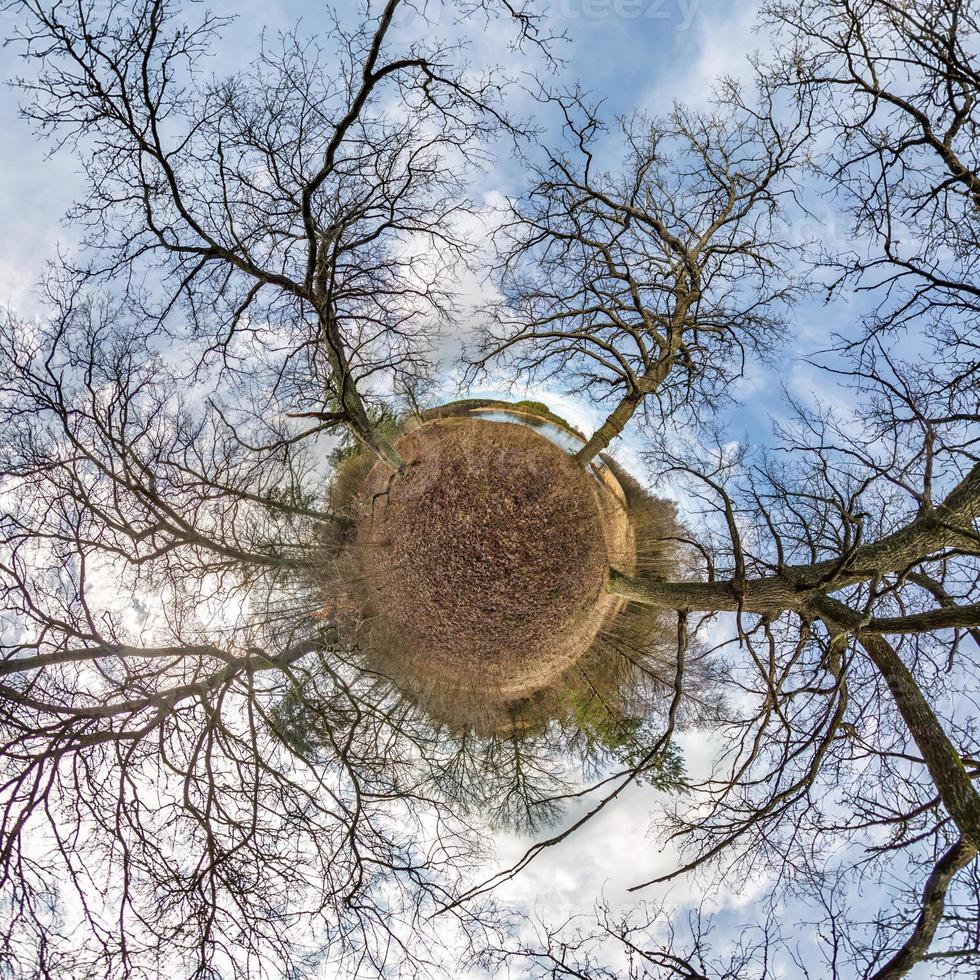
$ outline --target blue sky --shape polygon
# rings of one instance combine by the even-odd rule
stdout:
[[[637,110],[655,114],[669,110],[674,100],[704,104],[715,78],[722,74],[748,75],[746,55],[767,41],[754,32],[755,4],[712,0],[544,0],[552,30],[569,38],[554,48],[565,61],[562,82],[579,83],[601,101],[607,119]],[[0,224],[4,245],[0,260],[0,300],[25,313],[40,313],[31,289],[57,248],[72,248],[73,232],[60,219],[82,187],[74,162],[67,153],[49,159],[45,146],[34,139],[27,124],[17,116],[18,92],[8,86],[0,92],[0,129],[7,134],[0,195]],[[852,311],[846,303],[828,309],[814,303],[801,309],[775,372],[751,365],[740,388],[741,405],[732,415],[732,436],[766,440],[770,414],[780,410],[780,387],[771,383],[773,375],[802,391],[817,381],[801,368],[796,356],[822,347],[830,330],[846,329]],[[310,33],[327,29],[326,7],[288,0],[266,2],[221,0],[209,6],[216,12],[235,16],[212,62],[216,72],[239,70],[257,49],[262,30],[272,33],[300,24]],[[426,11],[439,31],[469,33],[477,61],[499,64],[516,79],[541,65],[532,57],[509,50],[510,28],[473,20],[456,25],[442,6],[432,2]],[[518,193],[524,176],[519,162],[504,148],[492,169],[473,178],[473,194],[477,199]],[[7,81],[23,69],[13,46],[0,47],[0,73]],[[800,235],[840,235],[844,226],[831,217],[825,227],[799,229]],[[357,3],[341,3],[337,11],[342,17],[357,18],[363,8]],[[418,31],[420,22],[409,13],[400,26],[406,36]],[[577,416],[584,426],[600,415],[581,405]],[[8,11],[0,20],[6,35],[16,22]],[[534,108],[526,98],[521,105]]]
[[[718,74],[745,72],[745,54],[766,40],[753,34],[754,4],[717,0],[549,0],[549,10],[557,29],[567,32],[570,40],[558,50],[566,60],[567,81],[576,81],[604,100],[609,116],[641,109],[654,113],[669,109],[674,99],[704,103]],[[0,300],[26,312],[41,312],[31,288],[58,247],[72,248],[73,234],[59,219],[81,187],[73,162],[68,155],[49,160],[17,113],[17,93],[7,87],[0,95],[0,127],[6,135],[0,190],[0,225],[4,247],[0,255]],[[664,869],[673,856],[648,837],[650,801],[646,793],[634,793],[562,849],[551,852],[509,888],[509,897],[529,908],[544,904],[546,913],[559,918],[573,912],[588,912],[604,887],[615,902],[625,900],[624,887]],[[780,412],[778,379],[800,394],[823,384],[797,357],[822,346],[831,330],[845,329],[855,309],[844,302],[825,308],[815,303],[802,307],[776,370],[763,372],[751,365],[741,390],[742,404],[731,413],[732,434],[766,442],[770,414]],[[293,0],[218,1],[212,9],[237,16],[215,61],[215,70],[236,69],[255,50],[261,29],[289,29],[300,18],[312,31],[326,26],[322,8]],[[518,192],[522,175],[518,163],[506,152],[491,171],[475,179],[476,196],[508,195]],[[502,62],[515,75],[530,65],[501,42],[503,31],[479,27],[475,41],[482,56]],[[689,769],[698,774],[708,769],[712,747],[708,738],[685,737]],[[718,893],[718,901],[733,901],[732,924],[744,920],[740,903],[750,901],[758,883],[734,883],[729,894]],[[599,417],[593,406],[563,402],[555,405],[583,428]],[[9,46],[0,50],[0,72],[8,79],[18,71],[15,51]],[[500,838],[501,857],[515,856],[527,842]],[[840,237],[842,225],[831,216],[826,226],[807,231]],[[683,900],[687,885],[677,885],[671,896]],[[626,455],[636,448],[635,436],[627,440]],[[352,5],[341,12],[354,16],[359,8]],[[10,28],[14,22],[8,17],[0,26]]]
[[[555,48],[565,60],[567,81],[578,81],[604,101],[610,115],[643,108],[655,111],[669,108],[673,97],[704,98],[712,76],[741,67],[745,49],[757,40],[750,33],[753,5],[734,5],[717,0],[548,0],[548,12],[557,30],[567,33],[570,41]],[[45,147],[32,138],[28,125],[17,117],[18,92],[8,86],[0,94],[0,128],[6,135],[0,201],[4,248],[0,261],[0,301],[23,303],[45,260],[53,255],[57,244],[71,245],[71,229],[61,225],[59,220],[81,187],[73,162],[67,155],[48,160]],[[232,2],[221,0],[210,9],[235,16],[214,59],[215,71],[235,71],[256,51],[261,31],[287,30],[299,22],[312,33],[328,26],[323,6],[296,2]],[[477,22],[476,41],[480,56],[504,66],[515,77],[535,66],[531,60],[509,50],[503,38],[510,32],[493,26],[487,31]],[[477,191],[511,193],[518,189],[521,177],[518,163],[504,152],[492,173],[484,176]],[[6,82],[23,70],[15,46],[0,47],[0,73]],[[7,36],[17,22],[8,9],[0,17],[0,27]],[[339,12],[355,17],[361,8],[358,3],[339,4]],[[434,3],[429,12],[438,22],[448,20]],[[409,34],[419,22],[408,17],[402,29]]]

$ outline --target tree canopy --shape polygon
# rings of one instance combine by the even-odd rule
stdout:
[[[435,31],[433,11],[398,1],[272,38],[236,73],[214,74],[208,60],[228,22],[178,0],[12,2],[26,121],[83,169],[86,189],[69,216],[82,241],[43,274],[44,317],[0,317],[0,589],[4,640],[0,669],[0,969],[12,976],[255,976],[455,974],[462,964],[538,978],[835,976],[895,980],[917,966],[972,977],[980,963],[978,660],[980,653],[980,410],[977,258],[980,253],[980,12],[974,0],[772,0],[759,13],[773,45],[751,60],[751,80],[719,79],[708,105],[608,121],[592,94],[556,83],[559,44],[542,12],[505,0],[445,0],[456,31]],[[739,943],[719,951],[707,916],[651,902],[628,913],[601,905],[588,921],[531,929],[495,896],[540,854],[582,834],[639,785],[682,862],[654,879],[637,848],[635,891],[682,879],[694,890],[756,877],[770,904]],[[767,378],[801,318],[855,296],[846,329],[795,351],[834,398],[788,397],[768,444],[732,436],[747,374]],[[553,385],[602,416],[583,436],[548,407],[517,401],[508,411],[545,435],[494,436],[493,404],[437,405],[450,370],[473,386],[486,378]],[[495,213],[472,196],[471,178],[507,153],[521,160],[526,184]],[[532,68],[519,80],[481,61],[471,41],[482,23],[505,31]],[[792,899],[815,917],[819,966],[803,958],[783,911]],[[687,772],[681,736],[697,729],[718,748],[710,774]],[[529,835],[519,861],[489,873],[491,830]],[[796,233],[826,202],[849,223],[847,239]],[[478,310],[467,309],[457,282],[469,271],[487,273]],[[444,337],[475,321],[461,359],[448,364]],[[521,117],[529,99],[560,131]],[[623,438],[633,450],[633,473],[614,459]],[[407,11],[433,29],[403,30]]]

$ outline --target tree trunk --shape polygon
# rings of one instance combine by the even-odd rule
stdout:
[[[861,645],[887,683],[896,704],[924,760],[945,807],[966,843],[976,850],[980,849],[980,797],[961,759],[925,698],[918,683],[891,645],[881,635],[862,633],[858,637]]]
[[[923,891],[921,912],[912,934],[898,951],[870,980],[900,980],[918,963],[929,949],[945,909],[945,897],[956,873],[971,862],[977,855],[977,849],[960,839],[944,853],[929,876]]]
[[[734,581],[712,582],[667,582],[651,576],[630,576],[610,569],[608,591],[632,601],[665,609],[686,609],[694,611],[743,611],[773,616],[786,609],[806,610],[833,591],[874,577],[908,569],[943,548],[974,544],[970,527],[980,513],[980,464],[976,465],[939,506],[920,514],[903,527],[877,540],[862,545],[849,555],[846,563],[839,559],[829,559],[810,565],[786,566],[781,574],[745,581],[739,588]],[[899,624],[882,618],[869,625],[887,631],[897,624],[911,632],[921,626],[932,628],[973,625],[974,606],[919,617],[918,626],[905,616]],[[832,619],[848,611],[837,602],[832,609],[816,609],[818,614],[827,610]]]
[[[343,342],[333,318],[329,316],[321,316],[321,333],[324,341],[323,346],[331,366],[331,370],[338,389],[337,398],[353,433],[364,446],[372,452],[393,471],[397,473],[403,472],[407,465],[406,461],[370,420],[351,373]]]
[[[584,468],[588,466],[597,454],[605,449],[613,439],[617,437],[634,414],[643,397],[639,392],[632,392],[623,398],[603,423],[593,434],[586,444],[575,454],[576,461]]]
[[[631,577],[615,570],[610,570],[607,591],[633,602],[667,610],[685,610],[709,612],[722,611],[739,611],[774,615],[786,609],[802,606],[806,599],[806,593],[797,591],[789,580],[780,576],[747,581],[740,599],[732,582],[668,582],[649,576]]]
[[[887,684],[898,708],[932,776],[943,802],[967,843],[980,850],[980,798],[959,756],[925,698],[917,682],[890,644],[881,635],[863,629],[864,624],[854,612],[828,596],[795,591],[791,583],[780,577],[746,582],[740,598],[730,583],[667,582],[636,579],[612,570],[608,590],[631,601],[662,608],[687,609],[705,611],[733,611],[739,609],[760,614],[773,614],[792,608],[820,616],[829,626],[854,633]]]
[[[384,437],[370,421],[362,407],[361,412],[362,416],[357,423],[351,422],[351,429],[364,446],[372,452],[395,473],[403,473],[408,463],[398,452],[390,441]]]

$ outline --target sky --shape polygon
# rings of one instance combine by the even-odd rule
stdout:
[[[576,80],[604,101],[608,116],[638,110],[654,113],[669,110],[675,99],[703,104],[717,75],[747,73],[746,54],[766,42],[753,31],[755,8],[751,2],[724,0],[549,0],[548,9],[556,28],[569,35],[561,49],[568,81]],[[501,892],[500,897],[558,922],[575,913],[588,913],[601,894],[617,906],[632,902],[625,888],[666,869],[676,855],[650,835],[650,791],[630,792],[598,820],[560,848],[550,851]],[[6,87],[0,94],[0,130],[6,135],[0,189],[0,300],[22,312],[43,312],[32,287],[59,248],[72,249],[73,233],[60,219],[82,186],[73,162],[67,155],[50,158],[17,114],[18,92]],[[216,0],[211,9],[237,17],[216,57],[215,70],[235,69],[248,51],[255,50],[261,30],[287,29],[300,19],[310,30],[325,25],[322,7],[295,0]],[[796,395],[819,389],[822,383],[799,357],[822,346],[830,330],[839,328],[853,311],[844,304],[828,309],[816,303],[801,308],[785,350],[778,354],[776,373]],[[751,364],[740,389],[741,403],[732,420],[736,433],[764,442],[772,415],[780,412],[778,387],[766,380],[773,376]],[[715,893],[714,900],[722,910],[721,929],[738,929],[763,883],[743,880]],[[505,154],[491,171],[474,178],[474,194],[485,199],[517,193],[522,177],[517,162]],[[519,73],[527,67],[525,59],[507,48],[499,30],[479,28],[474,41],[481,55]],[[595,407],[565,397],[555,389],[532,392],[586,430],[600,417]],[[707,773],[715,746],[701,734],[683,734],[680,739],[692,777]],[[498,841],[500,867],[520,854],[529,841],[502,835]],[[14,48],[0,48],[0,74],[8,80],[20,70]],[[684,882],[674,885],[668,897],[677,902],[694,901],[695,892]],[[828,237],[843,234],[832,215],[824,228],[801,229],[799,234],[818,232]],[[634,436],[619,449],[628,463],[638,449]],[[0,25],[6,34],[14,24],[8,12]],[[340,12],[352,16],[360,9],[351,5]]]
[[[575,80],[604,100],[610,115],[638,109],[668,110],[674,97],[705,97],[716,74],[743,69],[743,53],[757,44],[752,29],[754,5],[713,0],[546,0],[549,13],[557,28],[570,38],[555,49],[565,59],[567,80]],[[28,125],[18,118],[19,92],[7,86],[0,95],[0,131],[6,134],[0,202],[4,247],[0,262],[0,302],[27,303],[36,274],[59,246],[72,242],[71,231],[60,220],[81,186],[73,161],[66,155],[48,159],[45,146],[32,139]],[[243,52],[256,51],[261,31],[287,30],[299,23],[311,31],[325,29],[324,7],[291,0],[262,1],[220,0],[209,8],[235,17],[214,60],[215,71],[240,69]],[[503,28],[486,30],[479,24],[475,57],[498,62],[518,75],[532,66],[529,59],[507,49]],[[504,153],[491,174],[484,175],[476,193],[513,193],[522,179],[516,161]],[[0,47],[0,76],[7,82],[24,71],[14,45]],[[17,22],[7,5],[0,8],[0,30],[7,37]],[[355,17],[361,5],[342,1],[337,10]],[[435,3],[426,11],[437,23],[448,18]],[[417,29],[418,19],[407,18],[402,29],[406,35]]]
[[[601,101],[606,119],[636,111],[654,114],[669,111],[675,100],[702,106],[709,99],[713,82],[721,75],[749,77],[747,54],[765,46],[767,38],[755,32],[756,4],[726,0],[543,0],[551,25],[568,39],[553,48],[565,63],[555,82],[578,84]],[[0,93],[0,131],[6,134],[0,197],[0,225],[4,247],[0,255],[0,302],[30,315],[41,312],[34,287],[47,261],[74,244],[73,230],[61,219],[83,186],[70,154],[50,156],[46,145],[33,138],[28,124],[18,117],[19,92],[8,85]],[[818,382],[802,365],[797,355],[822,348],[830,331],[841,328],[849,313],[846,304],[828,308],[814,302],[798,313],[788,345],[779,353],[775,372],[751,363],[739,388],[741,406],[734,420],[736,438],[744,434],[756,441],[767,437],[770,415],[779,412],[780,391],[765,380],[776,374],[798,394],[811,390]],[[325,7],[293,0],[217,0],[209,9],[234,17],[213,60],[215,72],[239,70],[247,54],[257,50],[260,34],[292,29],[297,23],[310,32],[326,29]],[[510,30],[473,20],[474,61],[498,64],[517,79],[540,64],[509,49]],[[475,199],[493,203],[520,191],[524,177],[518,160],[505,150],[486,173],[474,175],[472,192]],[[824,239],[844,235],[842,223],[829,213],[825,221],[792,230],[802,239],[818,232]],[[0,47],[0,75],[7,83],[24,70],[14,45]],[[430,3],[425,13],[447,32],[470,30],[470,23],[453,24],[439,3]],[[584,405],[568,405],[576,423],[587,429],[601,414]],[[17,23],[8,6],[0,9],[0,29],[7,36]],[[361,5],[342,0],[337,11],[351,18],[359,16]],[[408,16],[400,27],[405,37],[419,31],[419,19]],[[470,287],[478,300],[482,286],[476,279]],[[518,101],[519,106],[534,109],[530,100]]]

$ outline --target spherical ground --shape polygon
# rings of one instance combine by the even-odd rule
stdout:
[[[400,437],[395,446],[411,466],[398,478],[378,463],[367,477],[356,504],[356,552],[362,592],[377,635],[411,661],[418,675],[457,681],[461,686],[497,692],[532,689],[572,663],[593,640],[605,616],[605,582],[610,559],[599,486],[564,450],[523,425],[470,419],[431,421]]]

